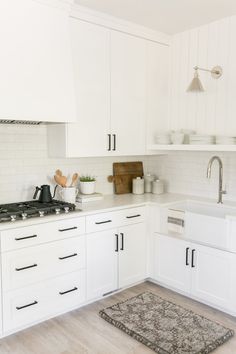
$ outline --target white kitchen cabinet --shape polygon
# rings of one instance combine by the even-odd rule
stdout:
[[[48,126],[48,148],[50,157],[77,157],[100,156],[144,155],[146,151],[146,135],[147,121],[149,121],[149,135],[153,135],[153,131],[158,129],[162,121],[166,122],[167,109],[168,61],[169,47],[124,33],[76,19],[71,18],[71,29],[75,84],[77,112],[76,124],[54,125]]]
[[[119,234],[120,236],[119,243],[119,288],[121,288],[137,282],[146,278],[146,227],[145,223],[140,223],[132,225],[121,227]]]
[[[117,261],[118,257],[117,242],[118,235],[116,234],[116,230],[109,230],[105,231],[97,232],[87,235],[87,298],[88,300],[100,297],[104,295],[117,289],[118,287],[118,265]]]
[[[116,139],[115,143],[116,155],[141,155],[145,153],[145,140],[146,136],[145,132],[146,124],[146,81],[147,64],[146,59],[147,41],[119,32],[111,31],[111,130]]]
[[[106,213],[101,213],[86,217],[87,241],[87,296],[89,300],[97,298],[122,287],[128,286],[146,278],[146,223],[144,222],[145,212],[144,207],[137,207]]]
[[[228,311],[231,313],[236,313],[236,289],[234,277],[234,272],[236,265],[236,255],[230,252],[196,244],[197,243],[187,242],[176,237],[170,237],[165,235],[157,234],[154,237],[155,250],[154,279],[162,284],[174,289],[178,290],[197,299]]]
[[[232,277],[232,270],[235,269],[236,255],[229,252],[222,251],[217,249],[195,244],[191,244],[192,250],[194,255],[192,273],[191,293],[198,298],[214,304],[224,308],[232,308],[232,286],[235,281]]]
[[[0,119],[57,122],[68,122],[75,121],[75,104],[71,49],[69,31],[69,9],[59,1],[52,6],[44,1],[26,0],[1,0],[0,5],[0,43],[1,47],[0,66],[0,94],[1,100]]]
[[[190,280],[191,274],[189,269],[190,259],[190,248],[187,242],[177,239],[158,234],[154,236],[154,278],[162,283],[179,290],[189,293],[191,284]]]

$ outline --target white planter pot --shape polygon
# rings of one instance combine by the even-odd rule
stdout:
[[[95,193],[95,181],[89,182],[81,182],[80,180],[80,192],[83,194],[91,194]]]

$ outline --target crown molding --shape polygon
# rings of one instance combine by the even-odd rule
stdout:
[[[171,36],[167,34],[153,30],[143,26],[141,26],[131,22],[123,20],[119,18],[112,16],[106,14],[101,12],[89,9],[89,8],[74,4],[72,7],[70,16],[84,21],[105,27],[111,29],[126,33],[165,45],[169,46],[171,42]]]

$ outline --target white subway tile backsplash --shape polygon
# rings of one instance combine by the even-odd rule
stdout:
[[[35,186],[46,183],[47,184],[55,185],[53,178],[56,169],[60,168],[64,174],[71,177],[74,172],[81,174],[91,174],[97,177],[97,191],[106,194],[113,194],[113,184],[107,182],[107,176],[112,174],[112,163],[116,161],[132,161],[141,160],[145,164],[147,157],[142,156],[128,157],[109,157],[68,159],[48,158],[47,149],[47,129],[46,125],[36,126],[4,125],[0,125],[0,203],[6,203],[32,199]]]

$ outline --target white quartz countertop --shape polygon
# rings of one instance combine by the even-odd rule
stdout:
[[[75,211],[67,214],[53,215],[29,219],[23,221],[21,220],[13,222],[4,222],[0,223],[0,231],[13,228],[17,228],[49,222],[61,220],[66,219],[70,219],[76,217],[90,215],[103,212],[119,210],[120,209],[132,207],[143,206],[149,204],[154,204],[162,206],[167,205],[170,203],[181,201],[186,199],[185,195],[167,193],[160,195],[156,195],[148,193],[147,194],[139,195],[128,194],[122,195],[108,195],[104,196],[104,199],[97,201],[85,203],[78,203]]]
[[[166,193],[159,195],[148,193],[145,194],[141,195],[126,194],[122,195],[108,195],[104,196],[104,199],[97,201],[85,203],[78,203],[75,211],[67,214],[53,215],[46,216],[41,218],[34,218],[22,221],[22,220],[17,221],[13,222],[4,222],[0,223],[0,231],[13,228],[17,228],[49,222],[72,218],[82,216],[90,215],[103,212],[119,210],[120,209],[134,207],[148,205],[155,205],[163,207],[173,203],[178,202],[189,200],[193,200],[206,203],[216,203],[215,200],[193,196],[181,194]],[[225,202],[225,206],[227,205],[236,208],[236,202]],[[236,217],[236,211],[234,216],[232,214],[232,218]]]

